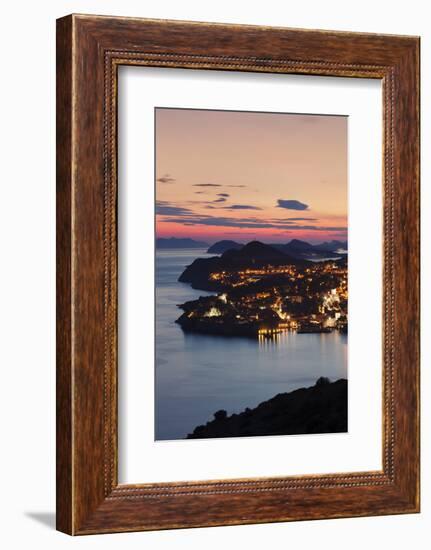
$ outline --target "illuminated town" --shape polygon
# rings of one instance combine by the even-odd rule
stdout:
[[[308,262],[273,265],[269,263],[265,265],[225,269],[208,273],[208,284],[216,284],[222,291],[213,296],[202,297],[179,306],[184,312],[177,321],[185,331],[219,335],[243,336],[261,338],[273,338],[286,331],[294,330],[300,333],[324,333],[336,330],[347,333],[347,309],[348,297],[347,256],[337,261]]]

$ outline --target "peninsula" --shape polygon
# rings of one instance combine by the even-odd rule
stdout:
[[[225,336],[272,337],[287,330],[294,330],[305,333],[338,331],[347,332],[347,257],[319,262],[312,262],[289,255],[271,246],[253,240],[239,250],[231,249],[218,256],[197,259],[179,276],[179,281],[190,283],[193,288],[216,292],[212,295],[178,305],[184,312],[176,321],[184,331]]]

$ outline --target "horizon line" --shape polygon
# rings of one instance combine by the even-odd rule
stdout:
[[[282,242],[288,243],[294,241],[308,242],[308,240],[293,238],[287,240],[279,241],[266,242],[260,239],[256,238],[245,241],[240,241],[235,239],[227,238],[220,239],[212,241],[212,239],[205,239],[203,236],[201,240],[193,237],[186,236],[178,237],[172,236],[168,237],[164,237],[155,235],[155,240],[160,239],[173,240],[191,240],[195,242],[204,242],[207,244],[213,244],[224,241],[230,241],[235,242],[239,244],[245,245],[251,242],[260,242],[263,244],[271,244],[275,243]],[[316,241],[315,245],[316,244],[322,244],[326,242],[336,241],[341,242],[348,242],[348,237],[344,238],[320,240],[322,241]]]

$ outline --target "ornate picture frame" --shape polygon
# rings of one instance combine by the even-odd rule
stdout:
[[[415,37],[94,16],[74,14],[57,20],[57,529],[72,535],[100,533],[408,513],[419,512],[419,38]],[[117,76],[120,65],[267,73],[380,79],[383,90],[383,377],[383,412],[382,471],[269,478],[153,483],[132,485],[118,484],[117,255]]]

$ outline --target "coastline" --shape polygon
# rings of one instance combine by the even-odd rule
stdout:
[[[272,337],[260,336],[247,337],[230,334],[217,336],[185,330],[175,321],[178,317],[178,305],[204,297],[217,301],[218,308],[221,303],[211,292],[193,289],[190,283],[182,283],[177,281],[186,266],[198,257],[207,258],[206,251],[202,249],[161,250],[157,252],[157,295],[156,356],[156,440],[184,439],[196,426],[206,423],[219,408],[238,413],[248,407],[253,407],[281,392],[289,392],[298,388],[312,386],[320,375],[328,376],[332,380],[347,378],[346,359],[347,337],[338,330],[325,334],[300,334],[295,330],[286,330]]]

